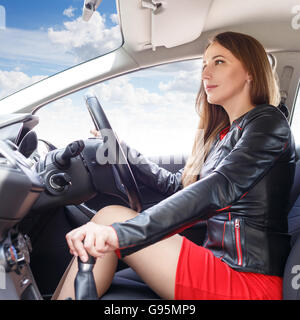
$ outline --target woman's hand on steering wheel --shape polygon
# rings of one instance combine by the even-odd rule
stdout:
[[[101,135],[100,131],[99,131],[95,129],[91,129],[90,132],[94,137],[99,138],[101,137]]]
[[[90,132],[93,136],[97,138],[101,138],[102,136],[101,137],[101,132],[95,129],[91,129]],[[123,141],[124,140],[120,140],[116,133],[114,131],[115,136],[116,135],[122,145]]]

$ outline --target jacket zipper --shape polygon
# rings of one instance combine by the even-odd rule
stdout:
[[[236,247],[237,251],[238,265],[242,265],[242,251],[241,246],[240,229],[240,221],[239,219],[235,219],[235,229]]]

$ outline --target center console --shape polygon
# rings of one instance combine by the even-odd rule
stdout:
[[[21,154],[16,146],[9,140],[4,141],[0,140],[0,201],[1,205],[0,218],[0,300],[35,300],[42,299],[31,272],[29,264],[30,240],[18,232],[17,224],[23,219],[39,196],[44,189],[44,184],[32,168],[30,161]]]

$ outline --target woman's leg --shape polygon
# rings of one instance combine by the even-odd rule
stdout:
[[[177,265],[180,253],[183,237],[178,235],[176,235],[158,242],[124,258],[123,261],[127,263],[143,280],[149,287],[163,299],[173,300],[174,298]]]
[[[181,247],[182,237],[175,235],[141,250],[125,258],[124,261],[137,272],[140,277],[161,297],[167,299],[174,299],[175,280],[177,263]],[[97,259],[94,269],[94,275],[99,296],[103,295],[109,287],[115,272],[117,264],[117,256],[113,253],[108,253],[101,259]],[[99,211],[92,220],[97,223],[107,225],[117,222],[125,221],[136,216],[138,213],[128,208],[120,206],[108,206]],[[52,299],[65,299],[69,297],[74,298],[74,280],[77,273],[77,259],[73,260],[65,273]]]

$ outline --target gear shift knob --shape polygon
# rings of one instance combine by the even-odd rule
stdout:
[[[79,257],[77,258],[78,264],[78,272],[75,279],[74,283],[75,289],[75,299],[78,300],[98,300],[98,296],[94,277],[93,272],[93,270],[96,260],[95,258],[89,255],[88,261],[83,263]]]

